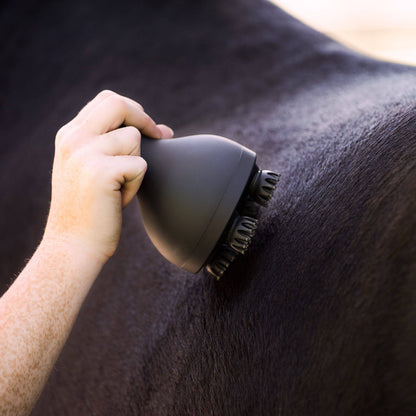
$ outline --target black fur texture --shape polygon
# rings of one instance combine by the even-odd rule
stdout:
[[[41,238],[48,210],[55,132],[101,89],[108,88],[138,100],[159,121],[172,125],[177,136],[207,132],[230,137],[257,152],[260,166],[280,172],[282,176],[270,208],[262,211],[257,233],[247,255],[240,257],[220,283],[202,272],[195,276],[175,268],[160,256],[144,233],[136,200],[125,211],[122,239],[117,252],[96,281],[33,415],[411,415],[416,413],[416,68],[377,61],[351,51],[309,28],[264,0],[82,1],[61,2],[28,0],[3,2],[0,11],[0,120],[1,124],[0,247],[1,289],[5,290],[24,265]]]

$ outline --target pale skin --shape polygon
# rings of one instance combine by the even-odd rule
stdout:
[[[140,132],[154,138],[171,138],[174,132],[167,126],[155,123],[137,102],[110,91],[102,91],[80,111],[76,117],[58,131],[55,141],[55,153],[52,176],[52,195],[49,215],[42,240],[33,256],[24,269],[0,300],[0,415],[27,415],[32,410],[65,343],[82,304],[90,288],[108,259],[114,254],[120,238],[123,208],[129,204],[138,191],[147,167],[146,163],[140,156]],[[124,123],[127,127],[117,128]]]

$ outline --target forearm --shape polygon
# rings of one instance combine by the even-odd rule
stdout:
[[[110,91],[103,91],[85,106],[75,118],[58,131],[55,141],[55,153],[52,177],[52,191],[51,206],[43,240],[27,266],[0,300],[0,415],[17,415],[28,414],[36,401],[67,338],[81,306],[90,288],[105,262],[114,254],[121,234],[122,208],[128,205],[136,195],[146,169],[146,163],[140,156],[140,132],[155,138],[171,138],[174,132],[167,126],[155,123],[137,102]],[[126,127],[119,128],[123,123]]]
[[[89,252],[87,247],[75,244],[44,240],[40,245],[29,262],[13,284],[0,300],[0,355],[2,363],[0,367],[0,415],[15,415],[28,414],[34,405],[70,332],[82,304],[91,286],[104,264],[104,259],[97,258]]]

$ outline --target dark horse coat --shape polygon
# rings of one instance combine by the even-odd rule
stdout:
[[[109,261],[91,291],[33,415],[272,415],[407,415],[416,413],[416,69],[374,60],[351,51],[307,27],[264,0],[81,1],[4,2],[0,9],[1,235],[0,258],[2,291],[6,289],[30,256],[41,236],[48,210],[54,137],[56,131],[101,89],[109,88],[140,101],[156,120],[173,125],[177,136],[206,132],[228,136],[257,151],[260,166],[281,172],[282,177],[270,209],[263,210],[258,233],[247,255],[241,257],[218,284],[202,272],[195,276],[175,268],[161,257],[149,241],[141,225],[137,200],[125,210],[122,239],[116,255]]]

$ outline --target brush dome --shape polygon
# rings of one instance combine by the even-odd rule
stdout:
[[[148,168],[138,194],[144,225],[151,240],[161,254],[172,263],[193,273],[198,272],[207,261],[228,224],[252,174],[257,155],[252,151],[231,140],[218,136],[204,134],[163,140],[142,138],[141,149],[142,156],[147,162]]]

